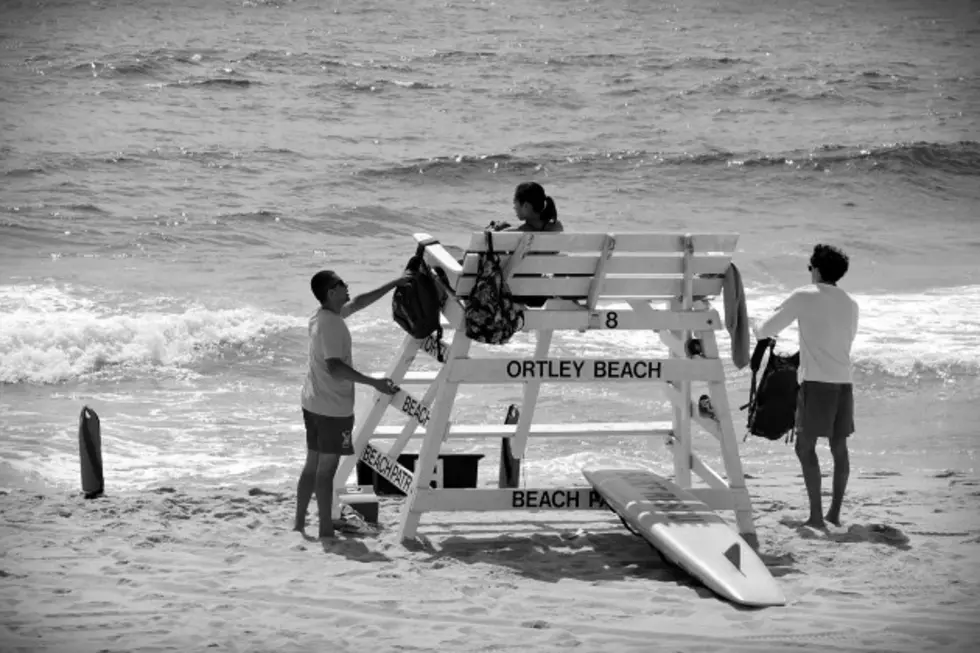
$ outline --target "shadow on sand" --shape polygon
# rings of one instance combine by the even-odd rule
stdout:
[[[525,577],[547,582],[555,582],[570,578],[586,581],[604,581],[628,578],[643,578],[674,582],[680,585],[692,585],[694,581],[688,575],[665,560],[643,540],[628,533],[603,532],[556,533],[537,533],[519,536],[508,535],[485,537],[463,536],[451,536],[441,540],[438,548],[426,547],[430,561],[448,558],[470,564],[488,563],[508,567]]]
[[[302,533],[303,539],[312,544],[318,544],[324,552],[343,556],[351,560],[364,563],[375,562],[388,562],[392,560],[381,552],[370,550],[364,540],[377,538],[381,532],[379,528],[366,523],[362,519],[346,514],[345,518],[333,520],[335,537],[327,539],[322,539],[306,533]]]
[[[643,539],[628,533],[611,531],[543,532],[520,536],[508,535],[487,537],[451,536],[440,541],[438,548],[423,538],[406,545],[414,550],[428,555],[427,563],[448,559],[469,564],[489,564],[511,568],[523,577],[545,582],[557,582],[564,579],[573,579],[593,583],[629,579],[642,579],[691,588],[702,598],[720,599],[717,595],[685,571],[669,561]],[[763,553],[761,557],[775,577],[798,571],[792,566],[795,561],[791,555],[767,555]],[[732,604],[735,608],[756,609]]]
[[[880,523],[862,524],[852,524],[846,527],[836,527],[829,525],[824,529],[819,529],[806,525],[803,520],[788,518],[782,518],[779,523],[794,529],[804,539],[820,539],[843,543],[854,543],[865,542],[888,545],[904,551],[911,549],[909,537],[898,528]]]

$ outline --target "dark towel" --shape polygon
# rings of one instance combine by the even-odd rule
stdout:
[[[733,363],[740,370],[748,365],[751,357],[750,328],[744,291],[740,273],[733,262],[726,271],[723,282],[723,297],[725,316],[725,325],[731,339],[731,355]]]

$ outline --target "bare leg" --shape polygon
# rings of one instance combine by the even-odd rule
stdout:
[[[821,474],[818,457],[815,450],[816,438],[804,437],[797,433],[796,452],[801,465],[810,507],[810,516],[805,525],[821,529],[826,527],[822,512],[821,485]]]
[[[315,479],[315,491],[318,509],[319,527],[318,537],[323,538],[332,538],[334,534],[332,515],[333,489],[334,479],[339,466],[340,454],[329,454],[319,453]]]
[[[308,506],[314,492],[315,478],[317,467],[317,452],[308,449],[306,461],[300,476],[297,486],[297,504],[294,525],[294,530],[302,532],[305,530],[306,517]]]
[[[849,455],[846,437],[837,437],[831,443],[831,448],[834,464],[832,498],[832,502],[825,519],[836,526],[841,526],[840,517],[840,512],[849,477]]]

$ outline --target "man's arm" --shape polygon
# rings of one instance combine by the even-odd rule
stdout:
[[[360,294],[354,298],[341,309],[341,317],[346,317],[371,305],[383,297],[389,292],[396,287],[408,283],[411,278],[411,274],[407,272],[400,277],[384,284],[373,290]]]
[[[794,322],[799,317],[798,312],[798,295],[794,292],[781,304],[769,318],[755,329],[756,338],[760,339],[774,337]]]
[[[855,340],[858,328],[859,314],[859,307],[855,301],[853,315],[851,325],[852,328],[851,333],[850,342],[853,346],[854,339]]]
[[[390,378],[377,378],[365,375],[359,372],[339,358],[328,358],[326,361],[327,370],[331,377],[338,379],[349,380],[355,383],[371,386],[380,392],[387,394],[395,394],[398,390],[398,386],[394,384]]]

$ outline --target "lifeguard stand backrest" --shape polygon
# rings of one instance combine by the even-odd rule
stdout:
[[[521,258],[514,263],[508,286],[512,296],[557,297],[576,300],[588,299],[600,261],[605,255],[608,259],[602,267],[603,278],[599,298],[625,300],[629,299],[666,300],[680,296],[684,291],[685,235],[673,233],[559,233],[498,232],[493,235],[493,246],[505,268],[516,251]],[[738,239],[738,234],[690,234],[693,251],[690,263],[694,298],[711,298],[721,293],[722,281]],[[460,298],[465,299],[473,288],[479,266],[480,254],[487,250],[485,232],[475,232],[459,263],[440,247],[433,248],[446,256],[427,251],[430,265],[443,268],[450,289]],[[530,236],[530,243],[524,242]]]

